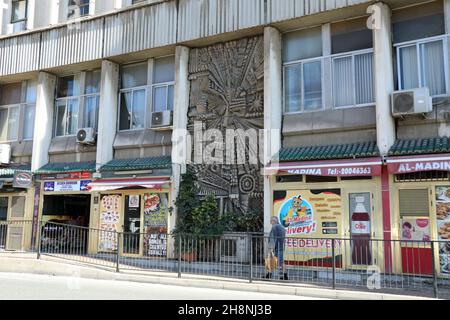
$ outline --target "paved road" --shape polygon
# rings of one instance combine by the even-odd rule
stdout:
[[[28,275],[22,274],[2,273],[0,276],[0,300],[32,300],[36,299],[49,300],[283,300],[287,299],[292,300],[316,300],[316,298],[284,295],[210,289],[195,288],[143,283],[138,283],[118,281],[84,279],[67,277],[59,277],[40,275]]]

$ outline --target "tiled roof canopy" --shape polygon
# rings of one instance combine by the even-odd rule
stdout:
[[[297,161],[320,160],[345,159],[354,158],[358,158],[379,156],[379,151],[376,142],[365,142],[363,143],[358,143],[337,145],[319,146],[308,146],[288,148],[282,149],[279,154],[280,161]]]
[[[171,168],[172,161],[170,156],[163,156],[159,157],[144,158],[132,159],[115,159],[103,166],[100,170],[103,171],[120,171],[141,170],[162,169],[166,169]]]
[[[91,162],[82,162],[60,163],[50,163],[41,168],[34,173],[38,174],[50,174],[59,173],[82,172],[96,172],[96,165],[95,160]]]
[[[397,140],[389,152],[390,157],[391,156],[416,155],[423,154],[446,153],[450,152],[450,138],[446,137],[440,138],[417,139],[407,140]]]

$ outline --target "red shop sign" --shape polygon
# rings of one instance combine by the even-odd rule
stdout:
[[[334,161],[307,162],[287,163],[273,164],[266,168],[266,175],[273,175],[279,173],[288,173],[294,175],[303,175],[326,176],[344,177],[363,176],[381,176],[382,161],[378,158],[371,158],[369,159],[361,159]]]
[[[450,171],[450,155],[439,155],[437,156],[430,156],[426,157],[422,156],[418,157],[393,158],[387,160],[389,173],[392,174],[402,174],[418,172],[431,171]]]

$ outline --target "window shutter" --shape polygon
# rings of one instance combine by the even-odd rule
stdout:
[[[399,198],[400,206],[400,217],[407,216],[429,216],[429,189],[412,189],[410,190],[400,190]]]

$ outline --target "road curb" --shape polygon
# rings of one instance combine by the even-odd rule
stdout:
[[[0,257],[0,272],[5,273],[22,273],[44,275],[72,277],[79,277],[89,279],[122,281],[168,285],[203,288],[255,292],[271,294],[306,296],[316,298],[323,298],[347,300],[435,300],[429,298],[410,296],[342,290],[335,290],[312,287],[301,287],[294,285],[266,284],[257,281],[252,283],[245,282],[241,280],[228,280],[210,277],[205,278],[183,275],[182,279],[174,276],[153,273],[149,272],[119,273],[92,267],[77,263],[64,263],[57,259],[47,257],[43,260],[8,257],[6,258]]]

